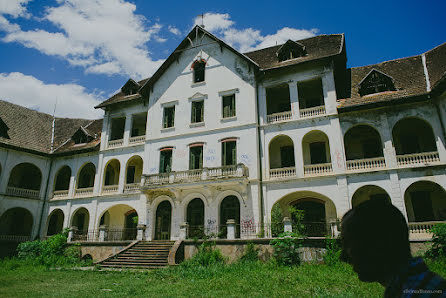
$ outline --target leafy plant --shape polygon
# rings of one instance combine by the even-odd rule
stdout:
[[[254,262],[259,260],[259,255],[258,257],[259,249],[251,242],[247,244],[244,253],[240,259],[241,262]]]
[[[327,237],[325,241],[326,241],[326,252],[323,258],[324,259],[324,263],[330,266],[332,266],[340,263],[341,249],[338,239],[331,238]]]
[[[283,216],[282,211],[279,205],[280,204],[275,204],[272,209],[271,212],[271,232],[273,237],[277,237],[280,234],[284,232],[283,220]]]
[[[206,235],[202,243],[198,248],[198,252],[190,259],[182,263],[183,266],[207,266],[215,264],[225,264],[226,258],[222,254],[220,250],[215,247],[216,245],[215,241],[209,241]]]
[[[432,238],[432,246],[426,253],[426,257],[428,257],[434,259],[442,258],[446,258],[446,224],[442,223],[438,224],[436,224],[432,227],[431,231],[433,235]]]
[[[299,253],[299,247],[301,247],[302,240],[299,238],[299,234],[294,233],[290,232],[286,232],[279,235],[279,238],[276,238],[270,241],[270,245],[272,245],[274,249],[273,255],[279,265],[291,266],[292,265],[299,265],[301,261]]]

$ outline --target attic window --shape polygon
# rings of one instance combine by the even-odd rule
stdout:
[[[305,46],[297,42],[291,41],[293,40],[288,40],[287,42],[280,47],[276,53],[277,56],[280,62],[284,61],[301,57],[306,55],[306,51]]]
[[[139,84],[134,81],[135,80],[129,79],[125,85],[121,88],[121,90],[124,94],[126,96],[130,95],[137,94],[138,91],[140,86],[139,85]]]
[[[7,132],[9,129],[6,124],[5,124],[1,118],[0,119],[0,137],[9,139],[10,138]]]
[[[191,67],[192,67],[193,71],[193,82],[196,83],[203,82],[205,79],[205,68],[206,62],[204,59],[201,59],[194,61]]]
[[[359,84],[359,92],[360,96],[364,96],[369,94],[373,94],[388,91],[396,91],[394,84],[393,79],[389,76],[377,70],[373,69]]]
[[[89,142],[93,140],[94,138],[86,133],[82,128],[79,128],[72,137],[72,141],[73,140],[75,144],[84,144]]]

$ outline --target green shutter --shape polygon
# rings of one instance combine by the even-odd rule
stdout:
[[[222,166],[225,166],[226,164],[226,142],[223,142],[222,145]]]
[[[236,142],[230,142],[233,144],[231,150],[232,148],[231,153],[231,165],[235,165],[236,163]]]
[[[236,115],[235,104],[235,95],[232,95],[231,98],[231,113],[230,111],[231,117],[234,117]]]
[[[165,162],[165,154],[162,152],[164,151],[160,152],[160,156],[159,171],[161,173],[165,173],[164,160]]]
[[[194,147],[190,148],[189,163],[189,169],[195,169],[195,156],[193,148]]]
[[[201,111],[200,118],[200,122],[204,122],[204,101],[201,101],[200,108],[200,113]]]
[[[199,153],[199,169],[202,169],[203,167],[203,147],[198,147],[200,148]]]

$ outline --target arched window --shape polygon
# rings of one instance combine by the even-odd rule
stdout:
[[[119,184],[120,164],[118,160],[114,159],[108,163],[106,167],[105,173],[104,184],[105,186],[112,185],[117,185]]]
[[[389,202],[390,204],[391,200],[390,197],[386,191],[380,187],[373,185],[367,185],[362,187],[361,186],[358,190],[357,189],[353,195],[352,200],[352,207],[354,208],[368,200],[385,200]]]
[[[66,166],[63,166],[58,172],[56,176],[54,188],[55,191],[68,190],[69,188],[71,175],[71,171],[70,167]]]
[[[295,167],[294,146],[292,139],[289,137],[284,135],[280,135],[272,139],[269,145],[269,153],[270,169],[284,168]]]
[[[330,154],[329,140],[326,134],[321,131],[311,131],[305,135],[302,141],[304,165],[310,165],[331,163]]]
[[[196,83],[203,82],[205,79],[205,71],[206,61],[203,59],[198,59],[200,60],[196,60],[192,65],[193,71],[193,82]]]
[[[344,143],[346,155],[346,159],[348,160],[365,159],[379,157],[383,157],[383,152],[381,139],[379,133],[375,129],[368,125],[357,125],[347,131],[344,137]]]
[[[8,183],[8,187],[11,187],[32,190],[36,190],[36,191],[40,190],[41,182],[42,177],[41,172],[36,166],[30,163],[22,163],[15,166],[11,172],[10,177]]]
[[[446,191],[439,185],[433,182],[427,181],[419,181],[412,184],[406,191],[404,197],[408,220],[410,222],[438,221],[442,221],[446,220]]]
[[[155,239],[160,240],[170,240],[171,223],[172,207],[169,201],[165,201],[161,202],[158,206],[156,211],[155,234]]]
[[[142,174],[143,166],[143,161],[141,157],[139,156],[134,156],[127,162],[126,177],[126,184],[140,183]]]
[[[96,173],[95,165],[91,163],[87,163],[89,164],[84,165],[80,171],[78,178],[78,189],[85,188],[89,188],[94,187],[95,171]]]
[[[437,151],[435,140],[435,136],[431,127],[426,121],[416,118],[404,118],[396,123],[392,131],[393,140],[397,155],[413,154],[427,152],[432,152]]]
[[[204,205],[203,201],[199,198],[195,198],[188,204],[187,209],[187,222],[189,226],[188,234],[188,238],[192,238],[197,237],[201,238],[204,234]]]
[[[48,219],[48,221],[47,236],[51,236],[62,232],[63,228],[64,218],[64,214],[62,210],[60,209],[55,209],[50,215]]]
[[[31,213],[27,209],[16,207],[17,208],[12,208],[3,213],[0,219],[0,235],[30,236],[32,231],[33,223],[33,217]]]
[[[236,233],[235,237],[240,239],[240,202],[236,196],[231,195],[224,198],[220,206],[220,225],[219,234],[220,238],[227,238],[227,228],[226,230],[227,221],[231,219],[235,220],[236,228]]]

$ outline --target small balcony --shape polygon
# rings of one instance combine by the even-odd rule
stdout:
[[[198,169],[183,171],[173,171],[169,173],[163,173],[148,175],[144,175],[145,179],[144,187],[153,187],[153,185],[168,184],[183,183],[187,183],[201,181],[205,181],[225,179],[248,177],[248,170],[246,166],[242,164],[237,164],[239,165],[217,167],[213,168],[208,168]]]
[[[145,135],[143,135],[141,136],[130,137],[129,139],[129,145],[142,144],[145,142]]]
[[[397,160],[398,166],[418,165],[422,165],[434,163],[439,162],[440,160],[438,151],[433,151],[435,152],[427,152],[411,154],[399,155],[397,155]]]
[[[9,186],[8,185],[6,192],[9,195],[21,197],[38,199],[39,197],[40,192],[39,190],[35,190],[20,188]]]
[[[140,188],[141,184],[139,183],[129,183],[124,185],[124,193],[135,193],[140,191]]]
[[[349,160],[346,162],[348,171],[364,171],[377,169],[381,169],[386,167],[385,158],[383,157],[379,157],[375,158],[360,159],[354,160]]]
[[[309,108],[302,109],[298,112],[300,112],[300,117],[302,118],[306,118],[318,116],[326,114],[325,107],[323,104],[322,106],[318,106]]]
[[[316,164],[304,165],[304,175],[307,176],[320,176],[330,174],[333,172],[332,165],[331,163],[324,163],[320,164]]]
[[[287,167],[285,168],[280,168],[270,169],[269,176],[270,179],[281,179],[289,177],[295,177],[296,175],[296,168],[294,167]]]
[[[275,113],[267,115],[267,122],[270,123],[285,121],[293,119],[292,118],[292,111],[284,111],[286,112]]]
[[[89,187],[87,188],[82,188],[76,189],[75,194],[76,197],[85,197],[93,195],[94,188],[93,187]]]
[[[69,193],[69,191],[67,190],[58,190],[53,192],[53,199],[64,198],[68,197]]]
[[[112,140],[108,142],[108,148],[114,148],[123,146],[123,139],[119,139],[117,140]]]
[[[102,188],[102,194],[113,194],[118,192],[119,185],[104,185]]]

